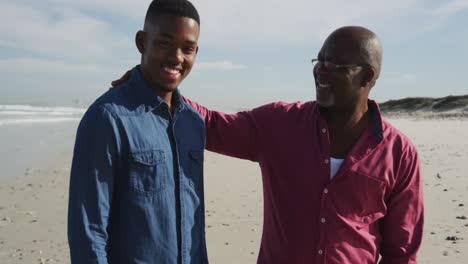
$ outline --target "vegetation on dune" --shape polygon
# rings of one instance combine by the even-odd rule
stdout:
[[[433,111],[438,112],[454,110],[459,109],[463,109],[468,108],[468,95],[464,95],[460,96],[449,96],[441,98],[433,98],[423,97],[407,98],[396,100],[390,100],[386,102],[380,104],[380,107],[383,112],[408,111]]]

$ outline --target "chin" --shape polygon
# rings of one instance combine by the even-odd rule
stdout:
[[[173,83],[171,84],[161,84],[159,85],[159,89],[165,92],[173,92],[177,90],[178,86],[180,83],[175,84]]]
[[[328,108],[334,106],[335,103],[333,98],[327,98],[325,99],[317,98],[317,100],[316,100],[319,106],[326,108]]]
[[[167,92],[173,92],[177,90],[178,86],[163,86],[162,89],[163,90]]]

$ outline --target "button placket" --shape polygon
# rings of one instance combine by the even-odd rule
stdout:
[[[327,136],[328,131],[325,125],[325,124],[322,123],[321,128],[319,128],[320,133],[322,136],[322,141],[326,147],[327,143]],[[322,202],[322,211],[324,210],[323,206],[325,205],[323,204],[328,197],[325,195],[329,193],[329,189],[324,187],[323,191]],[[324,252],[323,248],[318,248],[316,251],[320,259],[324,257]],[[323,162],[324,166],[329,166],[330,161],[326,155],[324,158],[323,156]],[[326,220],[323,216],[319,220],[321,225],[325,225]],[[319,244],[323,244],[322,238],[321,238]],[[324,232],[322,229],[320,237],[324,235],[322,232]],[[329,151],[324,151],[327,152]],[[323,213],[325,212],[320,212]]]

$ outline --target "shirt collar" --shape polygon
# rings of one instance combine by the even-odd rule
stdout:
[[[368,109],[371,115],[371,123],[373,135],[376,137],[379,143],[383,140],[383,123],[380,109],[378,105],[374,100],[368,99]],[[327,110],[327,108],[322,107],[318,106],[318,110],[321,115],[323,115]]]
[[[167,105],[162,98],[156,95],[148,81],[143,77],[139,64],[132,69],[131,74],[130,80],[132,83],[140,102],[143,102],[148,111],[151,111],[157,108],[163,107],[167,107]],[[186,107],[185,103],[180,94],[179,89],[175,89],[177,90],[173,94],[173,101],[176,106],[176,111],[179,112],[185,109]]]
[[[377,138],[379,143],[383,140],[383,123],[380,109],[377,103],[373,100],[368,99],[368,107],[371,114],[371,121],[372,127],[374,134]]]

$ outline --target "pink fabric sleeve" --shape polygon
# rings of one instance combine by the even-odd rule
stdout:
[[[200,113],[200,115],[204,118],[206,129],[206,149],[214,152],[238,158],[254,161],[258,161],[258,155],[261,142],[259,135],[260,134],[258,125],[255,116],[255,110],[244,111],[233,114],[229,114],[221,112],[210,110],[186,98],[184,98],[187,103]]]
[[[388,202],[387,214],[384,218],[382,226],[383,243],[381,250],[382,258],[379,264],[417,264],[417,258],[416,254],[422,242],[424,216],[423,195],[423,187],[420,168],[420,164],[416,150],[411,146],[403,155],[400,168],[397,175],[398,179]]]

